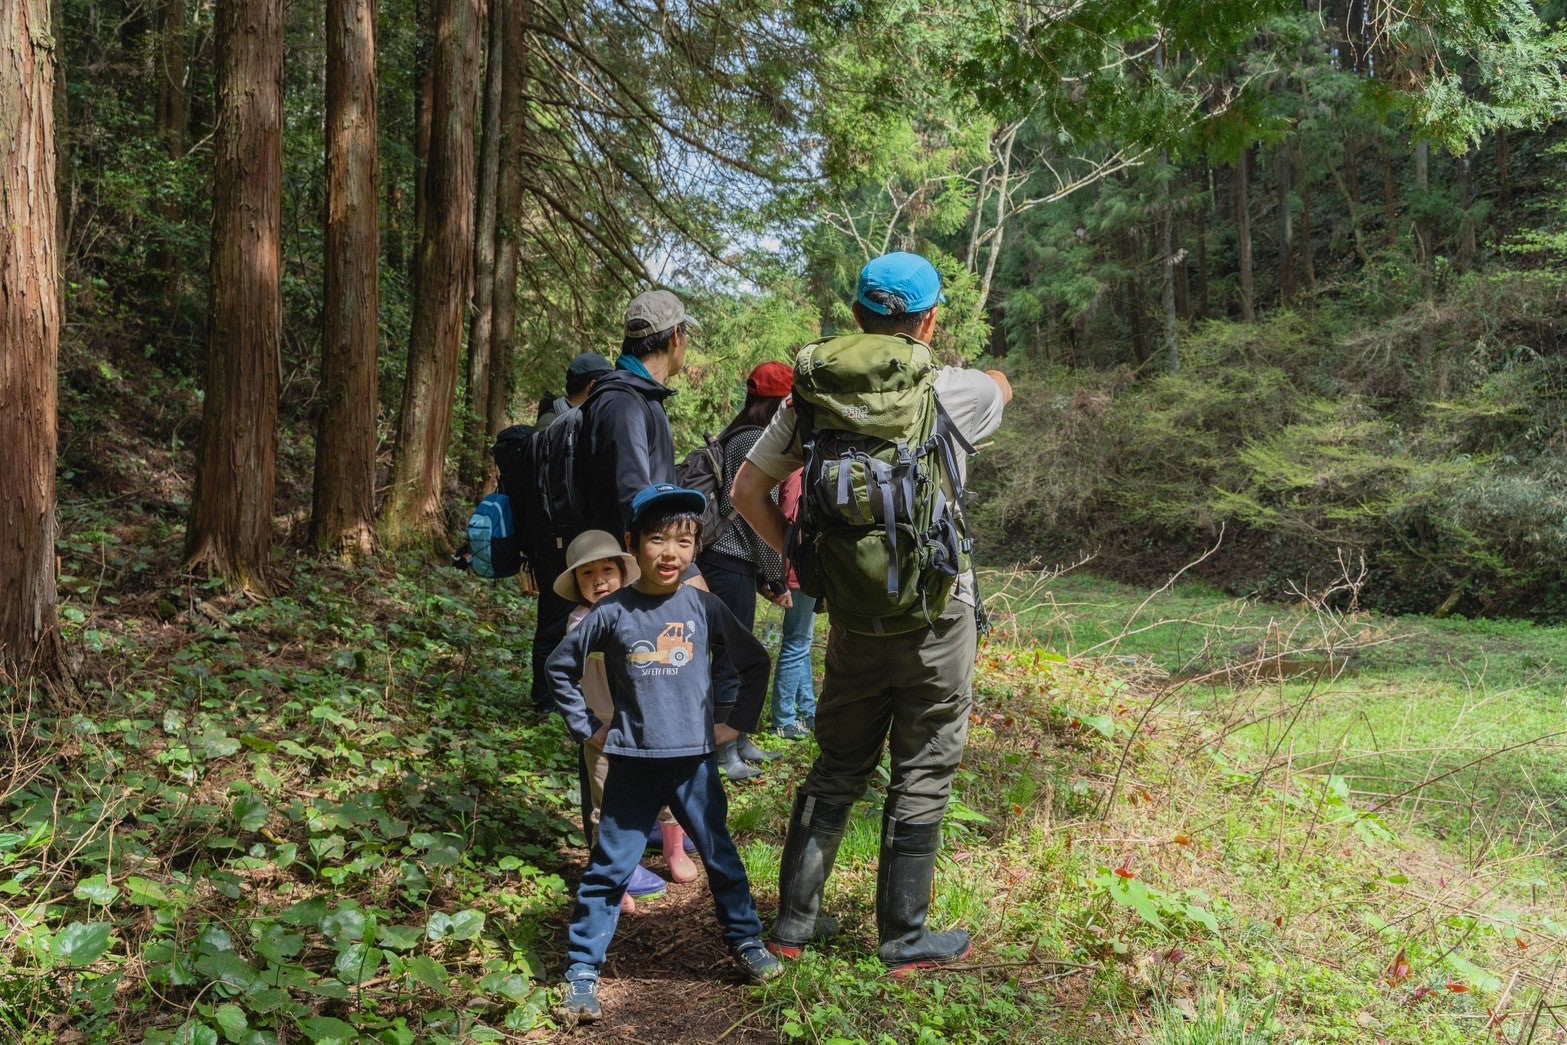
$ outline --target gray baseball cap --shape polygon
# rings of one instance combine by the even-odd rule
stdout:
[[[631,338],[642,338],[671,329],[683,322],[696,327],[696,321],[687,315],[683,304],[675,294],[665,290],[654,290],[638,295],[629,305],[625,315],[625,336]]]

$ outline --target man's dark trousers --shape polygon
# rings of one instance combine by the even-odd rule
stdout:
[[[539,590],[537,601],[537,618],[531,655],[532,676],[530,693],[534,709],[542,714],[555,710],[546,685],[545,662],[566,634],[570,615],[575,608],[575,604],[559,597],[553,590],[553,581],[566,566],[563,549],[557,558],[543,555],[537,565],[536,580]]]

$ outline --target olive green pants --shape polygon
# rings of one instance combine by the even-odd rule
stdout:
[[[823,688],[819,698],[815,734],[821,750],[804,785],[804,793],[828,802],[850,804],[861,798],[886,749],[891,751],[891,773],[884,814],[901,822],[924,823],[940,820],[948,804],[953,776],[963,756],[971,706],[971,686],[977,643],[974,608],[954,600],[931,626],[897,636],[874,636],[832,627],[828,635]]]

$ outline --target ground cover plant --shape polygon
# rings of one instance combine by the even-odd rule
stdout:
[[[1475,643],[1512,650],[1488,678],[1518,703],[1560,690],[1557,631],[1415,622],[1241,602],[1196,587],[1153,592],[1023,570],[990,578],[999,626],[981,651],[969,753],[959,777],[932,918],[974,930],[981,945],[964,967],[908,982],[887,981],[874,957],[875,808],[858,815],[826,895],[845,932],[763,990],[728,974],[699,880],[630,918],[607,971],[608,1034],[643,1040],[773,1041],[1206,1040],[1556,1040],[1566,931],[1556,902],[1562,879],[1548,823],[1561,809],[1531,765],[1539,802],[1529,817],[1472,803],[1455,814],[1451,788],[1482,788],[1478,767],[1382,804],[1364,760],[1324,765],[1314,740],[1347,719],[1333,688],[1345,685],[1447,698],[1458,721],[1445,728],[1431,709],[1414,720],[1434,738],[1491,714],[1483,743],[1498,747],[1538,724],[1471,706],[1442,663]],[[0,906],[7,919],[0,978],[6,1034],[17,1041],[478,1041],[582,1038],[550,1015],[570,892],[582,861],[573,754],[558,723],[522,715],[531,601],[516,590],[408,562],[394,569],[323,567],[295,575],[286,594],[266,602],[229,597],[161,568],[160,534],[102,520],[76,529],[67,570],[78,695],[17,691],[5,723],[10,769],[0,781]],[[788,797],[809,763],[800,744],[756,786],[734,789],[733,823],[765,912],[771,906]],[[1350,661],[1356,674],[1290,677],[1266,636],[1285,636],[1294,663]],[[123,571],[138,579],[111,596],[102,581]]]

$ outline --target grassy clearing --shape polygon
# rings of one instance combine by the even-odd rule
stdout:
[[[522,717],[530,603],[511,589],[405,563],[399,572],[318,568],[269,603],[237,603],[133,564],[166,560],[154,534],[108,532],[76,562],[67,615],[82,694],[63,706],[26,692],[7,695],[8,774],[0,778],[0,1026],[18,1042],[467,1041],[570,1038],[548,1015],[569,881],[580,856],[573,757],[559,723]],[[981,945],[966,967],[906,983],[887,982],[874,958],[875,805],[860,810],[826,897],[845,931],[766,990],[714,985],[745,1010],[737,1032],[792,1041],[1461,1041],[1498,1030],[1505,1041],[1553,1040],[1567,932],[1558,921],[1561,878],[1540,835],[1515,830],[1507,847],[1433,838],[1428,828],[1457,822],[1411,800],[1374,813],[1357,776],[1307,760],[1295,729],[1332,730],[1333,686],[1352,683],[1393,703],[1401,685],[1440,686],[1437,658],[1372,675],[1391,643],[1355,652],[1354,676],[1240,686],[1218,651],[1286,632],[1303,655],[1380,640],[1393,624],[1237,604],[1188,588],[1148,604],[1165,623],[1106,647],[1144,596],[1096,582],[1017,575],[997,595],[1003,626],[981,652],[970,752],[959,778],[932,921],[975,931]],[[733,820],[764,911],[771,910],[787,798],[809,764],[809,744],[799,744],[756,786],[735,790]],[[1510,685],[1544,677],[1525,660],[1550,654],[1548,637],[1518,629]],[[100,577],[135,573],[108,601]]]

